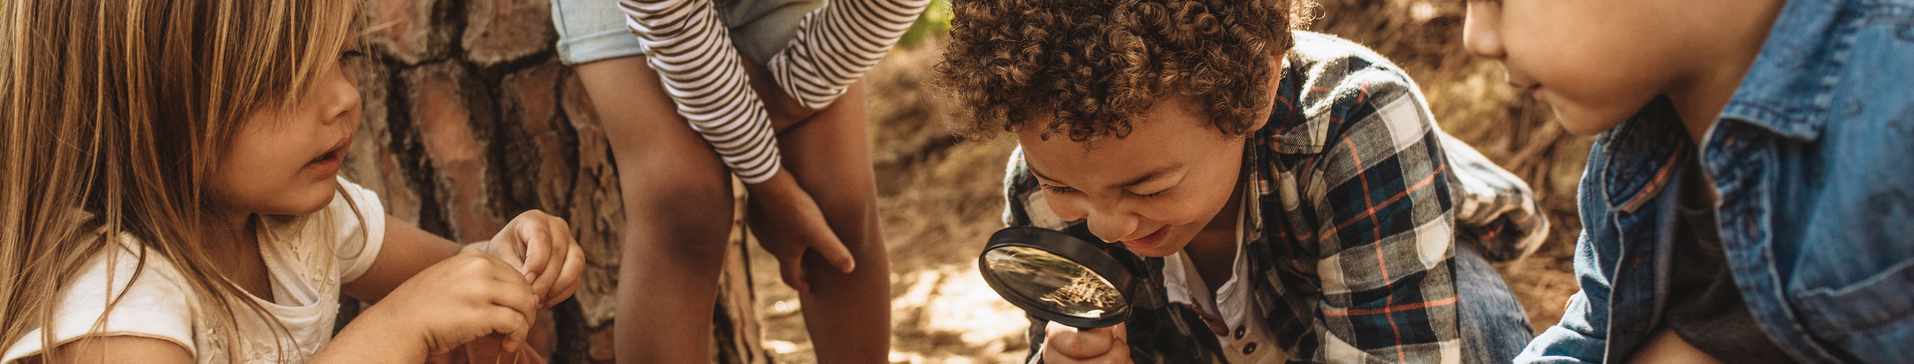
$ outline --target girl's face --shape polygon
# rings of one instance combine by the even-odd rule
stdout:
[[[1191,98],[1171,97],[1158,102],[1133,123],[1132,132],[1123,138],[1107,137],[1087,143],[1070,141],[1066,136],[1044,140],[1036,128],[1023,128],[1018,134],[1026,162],[1041,184],[1050,208],[1065,221],[1086,219],[1091,232],[1106,241],[1120,241],[1132,251],[1145,256],[1163,257],[1181,250],[1193,240],[1228,203],[1239,180],[1245,137],[1225,135],[1211,124]],[[1025,125],[1047,125],[1048,115],[1028,120]],[[1262,127],[1258,122],[1251,130]]]
[[[354,79],[342,65],[335,61],[320,71],[313,90],[306,98],[294,101],[287,107],[266,106],[255,110],[243,119],[228,148],[218,161],[209,186],[211,195],[224,212],[294,215],[318,211],[330,203],[337,187],[336,176],[346,149],[355,135],[360,123],[361,99]]]

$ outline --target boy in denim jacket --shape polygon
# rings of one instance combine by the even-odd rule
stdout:
[[[1914,362],[1914,142],[1914,5],[1909,0],[1783,1],[1504,0],[1471,2],[1464,41],[1471,52],[1504,62],[1510,84],[1551,105],[1568,131],[1598,135],[1579,193],[1584,230],[1574,258],[1582,290],[1572,297],[1562,322],[1537,336],[1516,362],[1674,361],[1679,362]]]

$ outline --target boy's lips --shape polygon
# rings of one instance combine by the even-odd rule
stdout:
[[[1139,250],[1147,250],[1162,245],[1170,227],[1166,225],[1159,228],[1154,232],[1141,238],[1125,240],[1121,241],[1134,251]]]

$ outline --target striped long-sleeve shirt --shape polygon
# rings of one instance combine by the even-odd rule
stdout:
[[[752,89],[725,26],[709,0],[619,0],[630,27],[644,45],[650,66],[660,73],[680,115],[713,146],[722,159],[740,179],[753,184],[769,180],[781,167],[781,158],[764,103]],[[809,109],[821,109],[828,106],[852,84],[880,60],[915,20],[930,0],[836,0],[804,16],[794,39],[765,64],[778,86]]]

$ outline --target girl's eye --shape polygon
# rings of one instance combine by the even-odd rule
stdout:
[[[1076,190],[1070,187],[1056,186],[1045,184],[1041,184],[1042,189],[1047,193],[1060,194],[1064,194],[1076,192]]]
[[[1138,196],[1144,198],[1153,198],[1163,194],[1164,193],[1168,191],[1161,191],[1159,192],[1147,194],[1140,194],[1136,196]]]
[[[344,59],[363,56],[366,54],[358,50],[354,49],[348,49],[341,52],[340,58]]]

